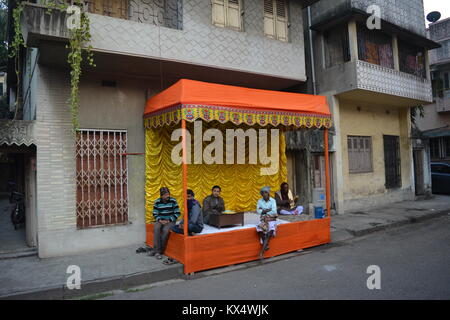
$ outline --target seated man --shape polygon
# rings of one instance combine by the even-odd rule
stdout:
[[[187,193],[188,219],[188,234],[191,235],[194,233],[201,233],[203,229],[203,219],[201,207],[198,201],[194,198],[195,196],[194,192],[188,188]],[[173,231],[180,234],[184,234],[184,218],[179,224],[172,227]]]
[[[277,208],[276,201],[270,195],[270,187],[263,187],[260,192],[262,198],[258,200],[257,205],[257,212],[260,216],[260,223],[256,227],[262,246],[259,254],[260,260],[264,259],[264,252],[269,249],[269,241],[271,237],[275,237],[276,233],[277,221]]]
[[[212,189],[212,194],[206,197],[203,202],[203,221],[207,224],[209,224],[209,219],[210,215],[213,215],[222,214],[225,209],[225,206],[223,198],[220,195],[221,190],[220,186],[214,186]]]
[[[283,182],[280,187],[280,191],[276,191],[275,198],[277,204],[277,208],[278,214],[283,215],[300,215],[303,211],[303,206],[297,206],[298,197],[294,198],[287,182]]]
[[[170,190],[166,187],[162,187],[160,190],[160,197],[154,202],[153,215],[155,219],[154,230],[154,241],[153,250],[148,254],[151,256],[156,256],[157,259],[162,259],[162,254],[164,253],[167,243],[170,229],[174,226],[176,221],[180,215],[179,206],[175,198],[170,197]],[[168,260],[173,260],[169,258]]]

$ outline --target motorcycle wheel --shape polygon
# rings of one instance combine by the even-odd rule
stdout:
[[[17,226],[19,218],[20,215],[18,206],[17,206],[12,210],[11,215],[11,221],[14,226],[14,229],[17,230]]]

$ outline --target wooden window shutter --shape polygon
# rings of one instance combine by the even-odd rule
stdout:
[[[212,20],[213,24],[219,27],[225,27],[226,25],[225,10],[225,0],[212,0]]]
[[[273,39],[275,38],[275,29],[274,8],[274,0],[264,0],[264,30],[265,36],[266,36]]]
[[[287,41],[288,39],[288,17],[286,0],[275,0],[275,6],[276,22],[275,26],[276,32],[276,38],[281,41]]]
[[[355,155],[353,147],[353,139],[352,137],[348,137],[347,139],[348,155],[349,170],[350,172],[354,172],[355,170],[354,165],[355,167]]]
[[[227,0],[227,6],[226,17],[227,27],[229,27],[236,30],[240,30],[242,29],[241,20],[242,22],[241,15],[240,0]]]
[[[113,3],[113,7],[114,17],[120,18],[123,19],[128,19],[129,1],[127,0],[114,0]]]
[[[90,3],[89,4],[89,8],[88,10],[89,12],[101,15],[105,15],[104,14],[103,0],[94,0]]]
[[[362,173],[373,172],[372,151],[372,138],[368,136],[348,136],[347,139],[348,152],[349,172],[352,173]]]
[[[88,12],[118,18],[124,19],[128,19],[128,14],[129,0],[92,0],[90,1],[85,1],[88,5]]]

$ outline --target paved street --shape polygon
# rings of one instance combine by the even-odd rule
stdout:
[[[310,253],[285,260],[245,269],[187,281],[182,280],[178,282],[137,292],[115,294],[105,299],[230,299],[234,300],[257,299],[450,299],[450,215],[420,223],[392,229],[352,240],[342,246],[325,249],[317,248]],[[378,265],[381,269],[381,290],[368,290],[366,284],[368,276],[366,272],[369,265]]]

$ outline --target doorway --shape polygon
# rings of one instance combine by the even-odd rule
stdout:
[[[8,146],[0,145],[0,253],[11,253],[25,251],[37,245],[36,200],[36,172],[35,159],[36,150],[35,146]],[[23,196],[21,202],[24,208],[25,216],[24,222],[14,226],[11,219],[11,214],[16,206],[18,197],[11,197],[11,191],[14,191]]]
[[[415,194],[418,195],[424,195],[425,193],[424,178],[424,169],[423,154],[423,150],[421,149],[417,149],[413,151],[414,170],[415,190]]]
[[[401,168],[400,155],[399,136],[383,135],[384,149],[385,175],[385,187],[388,189],[397,188],[401,188]]]

